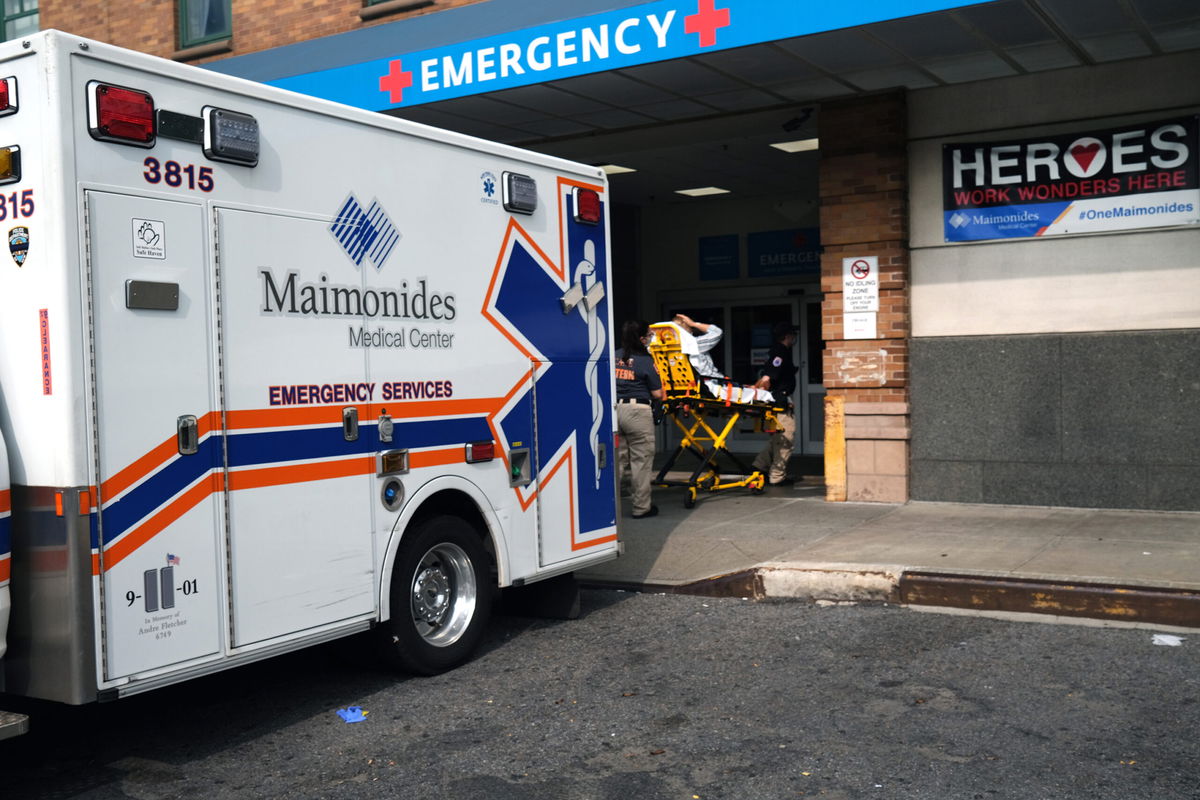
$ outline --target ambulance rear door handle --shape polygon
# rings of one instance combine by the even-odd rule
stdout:
[[[359,424],[358,411],[356,407],[345,407],[342,412],[343,418],[343,427],[344,439],[347,441],[356,441],[359,437]]]
[[[198,451],[198,425],[197,418],[192,415],[183,415],[177,419],[177,429],[178,451],[180,455],[195,455]]]
[[[584,294],[581,285],[575,283],[560,299],[560,303],[564,314],[569,314],[584,298]]]
[[[596,283],[589,289],[583,299],[584,306],[589,311],[593,310],[599,305],[605,294],[604,284]]]

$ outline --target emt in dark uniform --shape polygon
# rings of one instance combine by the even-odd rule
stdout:
[[[660,379],[646,345],[650,335],[648,324],[640,320],[625,322],[622,332],[622,349],[616,354],[615,369],[617,401],[617,424],[620,437],[619,458],[621,474],[628,472],[630,476],[633,518],[651,517],[658,513],[657,507],[651,503],[651,474],[655,449],[655,438],[652,401],[663,399]]]
[[[786,412],[778,416],[779,428],[771,435],[767,444],[754,461],[753,468],[767,474],[768,485],[783,486],[794,484],[794,479],[788,477],[786,471],[788,462],[793,450],[795,423],[792,399],[797,383],[797,368],[792,358],[793,347],[796,341],[796,327],[790,323],[780,322],[773,327],[774,342],[769,352],[766,365],[756,387],[770,390],[778,404],[786,406]]]

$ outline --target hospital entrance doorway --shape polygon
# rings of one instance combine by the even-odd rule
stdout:
[[[735,296],[715,304],[710,295],[690,302],[687,295],[672,296],[663,303],[663,319],[668,320],[676,313],[682,312],[698,322],[712,323],[721,327],[725,334],[710,354],[719,371],[739,383],[752,384],[760,377],[773,341],[772,329],[778,322],[785,321],[797,326],[797,339],[793,349],[793,359],[798,368],[797,387],[792,399],[796,423],[794,449],[795,455],[820,455],[824,448],[824,428],[823,341],[821,337],[821,297],[814,286],[811,295],[798,290],[772,297]],[[759,453],[767,441],[767,434],[755,433],[751,421],[747,421],[730,442],[729,450],[741,454]],[[673,425],[667,424],[663,427],[664,447],[670,450],[678,446],[681,432]]]

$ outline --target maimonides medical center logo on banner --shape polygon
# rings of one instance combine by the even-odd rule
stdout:
[[[952,143],[943,147],[944,230],[946,242],[997,239],[1184,225],[1200,222],[1200,129],[1199,116],[1113,129],[997,143]]]

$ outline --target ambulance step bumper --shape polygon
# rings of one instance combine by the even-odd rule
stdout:
[[[28,732],[29,728],[29,719],[27,715],[0,710],[0,740],[18,736]]]

